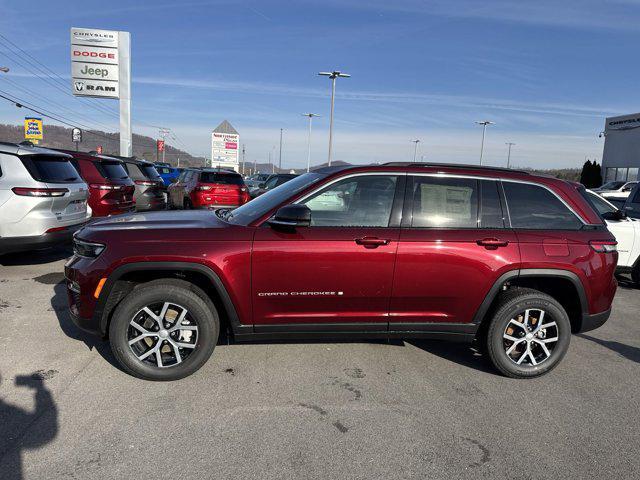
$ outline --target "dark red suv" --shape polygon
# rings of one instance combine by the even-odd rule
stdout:
[[[134,183],[129,177],[121,160],[105,156],[83,152],[63,151],[73,156],[72,162],[89,187],[89,194],[88,203],[92,210],[92,217],[101,217],[130,212],[135,210],[135,205],[133,200],[134,190]]]
[[[580,188],[564,181],[506,169],[445,165],[392,163],[378,166],[325,168],[304,174],[233,211],[155,212],[142,217],[122,216],[97,221],[80,230],[75,237],[75,254],[65,266],[71,315],[78,326],[108,338],[115,356],[131,374],[147,379],[170,380],[187,376],[202,366],[213,352],[221,328],[228,329],[237,340],[341,338],[438,338],[461,341],[476,341],[498,370],[511,377],[536,377],[554,368],[567,351],[572,333],[596,329],[608,319],[615,290],[616,242]]]

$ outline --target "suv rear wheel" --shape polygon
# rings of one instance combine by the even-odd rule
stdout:
[[[631,272],[631,277],[636,287],[640,287],[640,261],[637,261]]]
[[[503,293],[487,331],[486,350],[493,365],[505,375],[514,378],[530,378],[539,376],[553,369],[565,355],[570,343],[571,329],[569,318],[563,307],[552,297],[536,290],[523,288],[517,288]]]
[[[119,305],[114,312],[109,329],[109,337],[112,350],[116,358],[126,371],[140,378],[163,381],[180,379],[193,373],[205,364],[211,355],[217,342],[219,331],[219,319],[212,302],[207,302],[184,282],[185,286],[169,280],[165,283],[161,281],[135,288]]]

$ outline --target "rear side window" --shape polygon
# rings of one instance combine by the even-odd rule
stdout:
[[[545,188],[535,185],[504,181],[503,184],[512,228],[550,230],[577,230],[582,227],[582,223],[574,213],[558,198]]]
[[[111,161],[102,161],[95,163],[97,169],[102,176],[107,179],[125,179],[129,177],[121,162]]]
[[[236,185],[241,186],[245,184],[242,178],[239,174],[224,173],[214,172],[202,172],[200,175],[200,182],[205,183],[214,183],[230,185]]]
[[[425,228],[478,228],[478,181],[474,179],[458,178],[424,177],[415,177],[413,184],[413,206],[412,227]]]
[[[25,167],[34,180],[49,183],[75,183],[83,181],[76,169],[68,158],[51,155],[29,155],[20,157],[20,158]]]

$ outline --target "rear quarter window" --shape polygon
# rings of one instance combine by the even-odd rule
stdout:
[[[503,185],[507,202],[507,205],[512,227],[519,229],[560,230],[579,230],[583,224],[579,218],[557,197],[553,193],[541,186],[531,184],[503,181]]]
[[[40,182],[51,183],[79,183],[83,181],[77,169],[74,167],[69,158],[52,155],[28,155],[19,157],[23,164],[33,179]]]

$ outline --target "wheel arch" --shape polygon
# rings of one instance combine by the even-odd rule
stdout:
[[[108,331],[111,316],[116,307],[137,285],[164,278],[185,280],[200,288],[214,305],[220,315],[221,325],[229,327],[235,333],[248,329],[252,331],[251,326],[241,324],[234,304],[227,290],[219,276],[208,266],[196,263],[184,262],[134,262],[119,266],[109,275],[101,292],[97,303],[95,316],[99,319],[100,330],[105,336]]]
[[[567,312],[571,321],[572,331],[576,332],[581,331],[583,316],[589,313],[587,297],[583,284],[577,275],[569,270],[555,269],[519,269],[506,272],[499,277],[489,291],[474,317],[473,322],[479,326],[478,332],[484,332],[488,323],[486,320],[490,317],[491,312],[495,309],[500,292],[510,288],[519,287],[531,288],[540,291],[549,295],[559,302]]]

